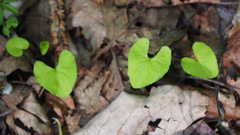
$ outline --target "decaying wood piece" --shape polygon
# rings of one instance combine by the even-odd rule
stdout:
[[[51,34],[53,39],[52,44],[52,45],[56,46],[56,52],[60,52],[65,49],[70,50],[77,59],[78,57],[78,53],[76,49],[76,45],[73,42],[67,30],[65,18],[65,13],[64,4],[63,0],[49,0],[50,10],[51,17],[52,21],[51,26]]]
[[[56,46],[60,46],[62,51],[63,48],[64,49],[69,49],[69,44],[66,32],[66,24],[64,18],[65,20],[64,9],[64,2],[61,0],[49,0],[50,8],[50,12],[52,21],[51,26],[51,34],[53,38],[53,40],[52,44]]]
[[[64,11],[63,6],[64,8],[64,4],[62,0],[49,0],[50,8],[51,12],[50,10],[52,21],[51,30],[53,38],[54,38],[53,45],[58,45],[60,44],[67,45],[69,44],[66,37],[67,37],[65,32],[66,32],[65,26],[66,24],[64,20],[65,18]]]

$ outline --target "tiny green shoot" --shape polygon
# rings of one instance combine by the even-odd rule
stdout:
[[[23,50],[30,48],[29,47],[29,43],[26,39],[18,37],[14,37],[14,38],[9,39],[6,44],[6,48],[8,52],[12,55],[16,57],[19,57],[23,55]]]
[[[8,27],[4,26],[3,25],[2,33],[5,35],[9,35],[10,33],[10,29]]]
[[[16,28],[18,25],[18,21],[16,17],[14,16],[10,17],[6,22],[6,27],[10,29],[11,28]]]
[[[210,47],[205,44],[201,42],[195,42],[193,45],[193,51],[195,56],[197,60],[192,59],[187,57],[185,57],[181,59],[181,64],[183,68],[184,71],[189,74],[197,77],[206,78],[213,78],[217,76],[219,71],[218,70],[218,66],[216,57],[214,53]]]
[[[58,126],[58,131],[59,129],[58,133],[59,131],[59,135],[63,135],[62,132],[60,121],[56,118],[53,117],[52,119],[56,121]]]
[[[45,41],[41,41],[43,42],[40,42],[40,50],[42,55],[45,55],[47,52],[49,48],[49,42]]]
[[[60,55],[58,62],[58,65],[54,68],[48,66],[42,62],[41,61],[37,61],[35,62],[33,71],[35,76],[37,79],[40,85],[53,94],[60,97],[68,97],[71,92],[76,80],[77,76],[77,68],[75,58],[71,52],[67,50],[63,50]],[[23,55],[23,50],[29,48],[29,43],[26,39],[18,37],[14,37],[14,38],[9,39],[6,44],[7,52],[16,57],[19,57]],[[43,56],[48,51],[49,45],[48,41],[44,41],[40,43],[41,54],[42,52]]]
[[[10,29],[12,28],[16,28],[18,25],[18,21],[16,17],[10,17],[6,22],[4,18],[5,14],[5,9],[10,12],[14,14],[18,14],[19,13],[17,9],[13,6],[8,3],[11,2],[16,1],[14,0],[2,0],[4,1],[0,1],[0,25],[2,25],[2,33],[7,36],[11,35],[10,34]]]
[[[75,83],[77,76],[77,68],[75,58],[71,52],[67,50],[63,50],[60,55],[58,62],[58,65],[54,68],[48,66],[42,62],[40,61],[36,61],[34,65],[34,74],[38,81],[40,85],[53,94],[59,97],[65,97],[69,96]]]
[[[151,84],[163,77],[168,70],[171,63],[171,52],[170,48],[166,46],[162,47],[158,53],[152,58],[148,58],[149,39],[145,38],[140,38],[140,39],[136,41],[130,49],[129,53],[128,54],[128,75],[130,79],[131,84],[133,88],[141,88],[143,87]]]

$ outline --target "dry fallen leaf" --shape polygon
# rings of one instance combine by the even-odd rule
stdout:
[[[19,109],[17,107],[18,104],[22,102],[23,98],[27,96],[33,89],[30,87],[26,87],[18,85],[13,85],[13,92],[12,90],[11,94],[7,95],[3,95],[2,98],[5,102],[8,107],[15,110]]]
[[[29,83],[38,95],[39,94],[40,94],[41,91],[40,91],[42,87],[41,87],[40,83],[39,85],[37,80],[34,76],[30,76],[27,81],[27,83]]]
[[[82,116],[77,113],[75,113],[74,116],[71,116],[69,115],[65,117],[67,126],[68,127],[68,131],[72,134],[78,130],[80,129],[79,122],[81,117]]]
[[[27,135],[31,134],[27,132],[16,125],[15,126],[14,119],[14,114],[13,113],[11,114],[6,116],[6,122],[10,129],[12,134],[18,133],[20,135]]]
[[[157,119],[161,119],[160,123],[159,123],[157,128],[153,131],[148,133],[155,134],[164,134],[169,135],[184,129],[190,125],[193,121],[201,117],[204,117],[209,98],[203,95],[196,91],[183,90],[176,86],[166,85],[156,88],[152,88],[149,97],[131,94],[124,92],[121,93],[107,108],[97,115],[86,125],[82,129],[75,133],[75,135],[90,134],[100,134],[98,135],[115,134],[123,135],[130,134],[143,134],[147,129],[148,123],[151,121],[156,121]]]
[[[74,101],[71,95],[70,95],[66,98],[59,98],[62,99],[63,102],[65,103],[66,107],[72,110],[76,109],[74,102]]]
[[[51,134],[52,130],[51,129],[48,125],[44,124],[35,116],[29,113],[22,110],[18,110],[14,112],[14,118],[16,119],[18,118],[28,129],[32,128],[35,131],[41,134]]]
[[[1,131],[0,129],[0,135],[3,135],[7,133],[5,133],[6,129],[7,125],[6,127],[5,117],[3,117],[9,113],[7,112],[11,113],[13,111],[11,109],[7,108],[5,103],[1,100],[0,101],[0,113],[2,116],[0,118],[0,127]]]
[[[32,68],[30,64],[26,58],[24,57],[9,57],[7,58],[2,61],[1,60],[0,67],[0,71],[4,72],[7,75],[11,73],[17,69],[21,69],[23,71],[27,72],[31,71],[30,69]]]
[[[227,45],[223,54],[222,62],[222,66],[223,66],[225,70],[223,70],[223,74],[225,77],[229,75],[231,76],[230,73],[227,72],[231,71],[228,69],[230,69],[234,70],[239,76],[240,69],[239,71],[240,65],[240,60],[238,59],[239,57],[240,51],[239,47],[240,43],[239,41],[240,35],[239,33],[240,29],[240,7],[239,7],[237,12],[234,16],[233,20],[232,21],[233,26],[230,32],[229,31],[229,36],[227,41]],[[228,82],[226,83],[231,84],[235,82],[229,78],[225,80]]]
[[[36,98],[36,93],[35,95],[32,91],[28,96],[24,98],[23,102],[21,103],[19,107],[24,110],[36,116],[40,119],[45,123],[47,124],[47,123],[49,124],[50,122],[47,116],[46,115],[45,109],[44,111],[43,109]]]
[[[147,6],[152,7],[161,7],[166,6],[179,5],[193,3],[218,3],[222,0],[149,0],[147,1],[149,5]],[[131,2],[137,1],[135,0],[114,0],[114,3],[118,6],[125,6]],[[141,1],[144,2],[146,1]]]
[[[117,61],[115,57],[114,57],[108,69],[110,71],[110,75],[109,73],[107,80],[106,78],[106,81],[103,86],[101,92],[102,96],[103,96],[109,101],[111,101],[115,99],[120,92],[124,90],[124,86],[122,80],[118,67]]]
[[[62,118],[64,114],[67,114],[67,107],[63,101],[62,98],[56,96],[46,91],[44,92],[45,96],[46,100],[45,98],[45,103],[52,106],[56,114],[57,112],[58,116]]]
[[[110,72],[108,71],[104,72],[106,73],[101,73],[102,68],[106,65],[102,62],[99,62],[95,64],[84,78],[79,84],[75,90],[74,93],[74,99],[76,103],[80,105],[80,109],[85,110],[87,114],[94,114],[99,111],[105,106],[109,104],[108,102],[101,94],[102,87],[108,76]]]
[[[92,1],[88,0],[74,0],[72,3],[72,25],[73,27],[77,27],[81,26],[83,29],[83,33],[87,39],[89,39],[93,48],[94,49],[90,52],[94,53],[100,46],[103,42],[103,40],[106,36],[107,32],[107,29],[105,25],[104,24],[104,17],[100,7],[98,4]]]

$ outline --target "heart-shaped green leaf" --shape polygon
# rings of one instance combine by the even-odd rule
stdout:
[[[45,55],[47,53],[49,46],[49,42],[45,41],[41,41],[43,42],[40,42],[40,50],[42,55]]]
[[[18,25],[18,21],[16,17],[13,16],[9,18],[6,22],[6,26],[9,28],[16,28]]]
[[[130,49],[129,53],[128,54],[128,75],[130,79],[131,84],[133,88],[141,88],[148,85],[153,83],[163,77],[168,70],[171,63],[171,52],[170,48],[166,46],[162,47],[158,53],[152,58],[149,58],[148,56],[149,40],[145,38],[140,38],[140,39],[136,41]]]
[[[71,52],[67,50],[63,50],[65,51],[62,51],[59,58],[57,67],[55,69],[51,67],[47,66],[47,65],[40,61],[36,61],[36,62],[34,65],[34,74],[38,81],[40,85],[53,94],[60,97],[68,97],[71,92],[76,80],[77,76],[77,68],[75,58]]]
[[[219,71],[218,70],[218,66],[215,54],[214,53],[210,47],[201,42],[195,42],[192,48],[193,48],[194,54],[197,60],[185,57],[181,59],[181,64],[183,68],[184,71],[189,74],[197,77],[208,78],[213,78],[217,76]]]
[[[24,50],[28,48],[29,47],[29,43],[26,39],[18,37],[14,37],[14,38],[9,39],[6,44],[6,48],[8,52],[9,53],[14,56],[17,57],[18,57],[22,56],[23,52],[22,50]]]

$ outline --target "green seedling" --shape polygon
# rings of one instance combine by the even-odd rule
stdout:
[[[76,80],[77,76],[77,68],[75,58],[71,52],[67,50],[65,50],[61,52],[58,62],[58,65],[54,68],[48,66],[42,62],[41,61],[37,61],[35,62],[33,71],[35,76],[37,79],[40,85],[53,94],[60,97],[68,97],[71,92]],[[7,41],[7,43],[6,47],[8,52],[12,55],[16,57],[19,57],[23,55],[23,50],[28,48],[29,46],[29,42],[23,38],[15,37]],[[43,55],[48,51],[49,43],[45,41],[44,41],[40,43],[40,48]]]
[[[12,28],[16,28],[18,26],[18,22],[16,18],[17,17],[12,17],[10,18],[6,21],[5,22],[4,15],[5,15],[4,10],[5,9],[10,12],[16,14],[18,14],[18,10],[14,7],[8,4],[10,2],[16,1],[14,0],[2,0],[4,1],[0,1],[0,24],[1,24],[3,28],[2,29],[2,33],[7,36],[10,35],[10,29]]]
[[[45,41],[41,41],[43,42],[40,42],[40,50],[42,55],[45,55],[47,52],[49,48],[49,42]]]
[[[34,65],[34,74],[38,81],[40,85],[53,94],[60,97],[67,97],[71,93],[77,77],[77,68],[75,58],[71,52],[67,50],[65,50],[61,52],[58,62],[58,65],[54,68],[48,66],[42,62],[40,61],[36,61]]]
[[[18,25],[18,21],[16,17],[12,17],[8,19],[3,25],[2,33],[6,36],[9,36],[10,35],[10,31],[12,28],[16,28]]]
[[[18,22],[17,18],[13,16],[14,17],[10,17],[5,23],[5,25],[3,25],[3,29],[2,30],[3,34],[7,36],[10,35],[10,29],[15,28],[18,26]]]
[[[10,2],[16,1],[14,0],[4,0],[0,2],[0,23],[2,23],[4,19],[4,13],[5,15],[4,10],[4,9],[9,10],[7,11],[11,12],[15,14],[18,14],[18,10],[14,7],[8,4]]]
[[[11,28],[16,28],[18,25],[18,21],[16,17],[13,16],[9,18],[6,22],[6,27],[10,29]]]
[[[140,38],[140,39],[136,41],[130,49],[128,55],[128,74],[130,82],[133,88],[141,88],[151,84],[160,79],[168,72],[170,64],[171,64],[171,50],[166,46],[162,47],[158,53],[152,58],[148,58],[147,54],[148,52],[149,44],[149,40],[145,38]],[[211,48],[201,42],[196,42],[193,46],[193,50],[197,60],[192,59],[186,57],[181,59],[181,64],[183,68],[184,71],[189,74],[197,77],[206,78],[213,78],[217,76],[218,74],[218,67],[216,57],[214,53],[211,49]]]
[[[56,118],[53,117],[52,119],[56,121],[58,126],[59,134],[59,135],[63,135],[62,132],[60,121]]]
[[[170,48],[166,46],[162,47],[158,53],[152,58],[148,58],[149,39],[145,38],[140,38],[139,40],[134,43],[130,50],[128,54],[128,75],[130,79],[131,84],[133,88],[141,88],[148,85],[153,83],[163,77],[168,70],[171,63],[171,52]]]
[[[185,57],[181,59],[181,64],[183,68],[184,71],[189,74],[197,77],[206,78],[213,78],[217,76],[219,71],[218,70],[218,66],[216,57],[214,53],[210,47],[201,42],[195,42],[192,48],[193,48],[193,51],[196,58],[196,60],[189,58]]]
[[[2,33],[7,36],[8,35],[10,35],[10,29],[8,27],[4,26],[3,25]]]
[[[30,48],[29,47],[29,43],[26,39],[18,37],[14,37],[14,38],[9,39],[6,44],[6,48],[8,52],[12,55],[16,57],[19,57],[23,55],[23,50]]]

